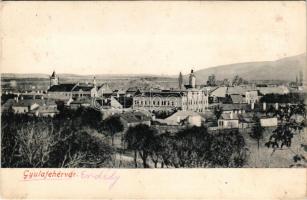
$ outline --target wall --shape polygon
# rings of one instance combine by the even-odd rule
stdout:
[[[260,122],[262,127],[266,127],[277,126],[278,123],[277,118],[262,118],[264,119],[260,119]]]
[[[239,128],[239,120],[225,120],[222,119],[218,120],[218,126],[220,129],[227,128]],[[223,123],[223,125],[220,124]]]
[[[17,107],[13,106],[12,108],[15,114],[16,113],[27,113],[29,110],[27,106],[23,107]]]

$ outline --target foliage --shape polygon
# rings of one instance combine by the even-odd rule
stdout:
[[[260,141],[263,137],[263,133],[264,129],[261,125],[260,123],[260,119],[256,116],[253,116],[254,125],[252,127],[252,131],[250,133],[251,138],[255,139],[257,142],[258,149],[259,149],[260,143]]]
[[[216,79],[214,74],[213,74],[209,76],[208,75],[207,86],[216,86]]]
[[[156,118],[160,119],[164,119],[170,116],[176,112],[177,112],[174,108],[173,110],[169,110],[155,111],[152,113],[154,114]]]
[[[224,79],[222,85],[223,83],[223,86],[229,87],[230,85],[230,80],[226,78]]]
[[[74,126],[73,120],[54,118],[39,118],[16,114],[8,113],[2,115],[1,126],[2,124],[1,137],[2,144],[1,147],[2,167],[91,167],[108,166],[113,153],[111,148],[101,140],[94,137],[79,127]]]
[[[280,123],[277,128],[273,131],[273,133],[270,137],[268,142],[265,144],[268,148],[272,147],[274,149],[279,148],[283,148],[284,146],[289,147],[291,146],[293,136],[298,133],[299,135],[301,131],[305,126],[305,120],[298,122],[294,116],[300,115],[306,117],[305,105],[303,104],[298,104],[296,105],[291,105],[281,106],[280,108],[275,114],[278,118],[280,122]]]
[[[235,75],[232,81],[232,86],[238,86],[243,84],[247,84],[248,82],[238,75]]]
[[[263,96],[260,100],[261,103],[265,102],[268,103],[303,103],[304,101],[305,96],[303,94],[297,93],[280,94],[270,93],[272,94],[267,94]]]
[[[214,111],[214,115],[216,116],[216,119],[219,119],[223,112],[223,111],[222,107],[218,106],[219,107],[215,107],[213,113]]]
[[[155,141],[155,137],[156,131],[148,126],[149,125],[140,124],[135,126],[128,129],[125,138],[126,143],[127,141],[127,148],[138,152],[140,156],[143,161],[143,167],[146,168],[148,167],[147,160],[147,159],[150,154],[150,149],[151,149],[150,145]]]
[[[109,117],[103,121],[103,129],[107,131],[107,133],[111,136],[112,140],[112,146],[114,143],[114,137],[116,133],[123,131],[124,127],[121,121],[119,116],[111,116]]]
[[[18,97],[14,94],[2,94],[1,97],[1,101],[3,105],[7,100],[11,99],[15,99],[13,98]]]
[[[147,159],[150,158],[156,168],[160,163],[161,167],[173,167],[177,168],[182,167],[241,167],[245,164],[247,156],[245,146],[245,142],[243,136],[238,131],[224,132],[215,135],[209,134],[205,127],[192,127],[184,129],[178,132],[173,136],[166,134],[157,135],[155,130],[145,125],[139,125],[129,129],[126,136],[126,140],[128,144],[128,149],[139,152],[143,161],[144,167],[148,167]]]

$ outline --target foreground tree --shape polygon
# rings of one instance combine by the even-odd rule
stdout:
[[[251,138],[255,139],[257,142],[257,146],[259,151],[260,144],[260,141],[263,137],[263,132],[264,130],[260,123],[260,119],[256,116],[254,114],[253,118],[254,124],[252,127],[252,131],[250,133]]]
[[[125,136],[125,140],[127,143],[127,148],[134,151],[134,158],[136,168],[137,166],[137,154],[138,152],[143,162],[143,166],[144,168],[148,168],[147,159],[150,154],[150,151],[151,147],[150,147],[155,141],[156,130],[155,130],[147,125],[141,124],[140,124],[133,127],[130,127],[127,132]]]
[[[129,128],[125,138],[128,145],[128,149],[135,151],[135,165],[137,168],[136,161],[136,155],[139,154],[143,161],[143,166],[148,168],[147,161],[148,156],[151,159],[155,167],[158,167],[159,162],[161,167],[173,167],[177,168],[182,167],[241,167],[246,163],[247,157],[244,138],[238,131],[216,133],[215,135],[209,134],[205,127],[188,127],[178,132],[174,135],[170,135],[166,133],[157,135],[155,130],[145,125],[137,125],[139,126]]]
[[[174,154],[176,156],[172,161],[175,167],[206,167],[210,152],[210,145],[212,138],[204,127],[191,127],[178,132],[175,137]]]
[[[110,116],[110,117],[106,119],[103,123],[103,129],[107,131],[112,140],[112,147],[114,144],[114,137],[116,133],[123,131],[124,127],[121,121],[119,116]]]
[[[281,149],[285,146],[286,147],[290,147],[292,143],[292,139],[296,134],[300,134],[302,129],[306,126],[304,121],[300,122],[297,121],[295,115],[300,115],[305,117],[306,113],[304,104],[298,104],[296,105],[291,105],[281,106],[279,110],[277,110],[275,114],[278,118],[280,122],[280,123],[277,128],[273,131],[273,133],[270,137],[268,142],[265,144],[268,148],[272,147],[275,150],[279,148]]]
[[[110,166],[109,163],[113,154],[112,148],[100,140],[92,136],[78,127],[75,127],[72,120],[63,120],[47,118],[39,118],[12,114],[14,115],[2,115],[2,130],[1,135],[2,143],[1,147],[2,167],[87,167],[95,167]]]
[[[190,127],[180,131],[173,136],[168,136],[167,134],[160,136],[159,144],[162,146],[159,153],[162,160],[161,162],[167,167],[173,167],[177,168],[182,167],[242,167],[246,163],[247,157],[244,138],[238,131],[226,132],[221,132],[214,135],[208,133],[205,127]]]

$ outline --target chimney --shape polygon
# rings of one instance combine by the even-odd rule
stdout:
[[[251,105],[251,110],[254,110],[254,102],[252,102]]]
[[[266,108],[266,102],[263,102],[263,109],[265,112]]]
[[[278,110],[279,106],[279,104],[277,103],[275,103],[275,109]]]

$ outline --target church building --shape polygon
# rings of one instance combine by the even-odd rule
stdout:
[[[97,97],[97,89],[95,77],[94,76],[93,82],[92,84],[72,83],[59,84],[59,79],[55,72],[55,70],[50,77],[50,87],[47,92],[47,94],[48,98],[53,99],[64,100],[81,98],[85,97],[90,98]]]

